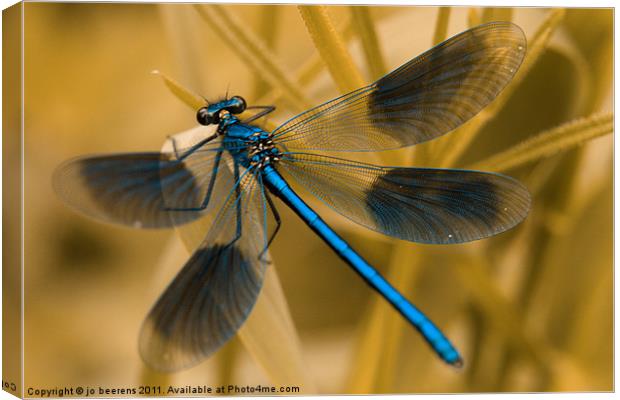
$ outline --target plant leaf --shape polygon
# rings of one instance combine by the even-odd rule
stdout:
[[[152,73],[161,77],[164,83],[169,90],[180,100],[193,110],[195,111],[206,105],[206,101],[202,97],[198,95],[193,93],[187,89],[182,86],[177,82],[163,73],[155,69]]]

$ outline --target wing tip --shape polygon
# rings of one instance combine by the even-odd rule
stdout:
[[[187,369],[197,365],[206,359],[210,355],[183,351],[182,347],[176,345],[167,338],[165,334],[158,330],[154,323],[154,321],[147,317],[142,324],[138,338],[138,351],[141,361],[149,368],[160,373],[172,373]]]

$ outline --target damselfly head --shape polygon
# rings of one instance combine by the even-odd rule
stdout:
[[[217,102],[201,108],[197,112],[197,121],[202,125],[218,124],[222,118],[221,112],[227,112],[234,115],[242,113],[247,107],[245,100],[239,96],[233,96],[232,98]]]

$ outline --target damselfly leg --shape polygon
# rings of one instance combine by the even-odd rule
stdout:
[[[176,161],[182,161],[198,149],[208,143],[219,136],[216,133],[204,139],[193,145],[184,153],[180,155],[177,147],[175,137],[167,137],[171,142],[173,149],[175,155]]]
[[[275,238],[281,226],[281,218],[277,209],[273,203],[269,193],[266,191],[264,191],[265,197],[270,210],[274,218],[276,226],[274,230],[270,236],[265,247],[258,256],[263,262],[262,257],[266,252]]]
[[[250,123],[267,115],[275,110],[277,108],[274,106],[248,106],[245,110],[252,109],[259,109],[263,110],[245,120],[241,121],[242,124],[246,124]]]
[[[212,172],[206,194],[204,199],[199,207],[181,208],[165,208],[164,211],[201,211],[207,208],[214,188],[220,162],[223,154],[223,150],[219,150],[214,158]],[[174,147],[174,140],[173,145]]]

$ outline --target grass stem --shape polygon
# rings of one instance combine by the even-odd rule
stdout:
[[[278,62],[276,57],[267,46],[254,35],[250,35],[247,28],[231,13],[224,7],[213,4],[211,5],[194,5],[201,18],[217,33],[252,71],[271,85],[279,88],[288,101],[301,108],[309,108],[310,104],[303,93],[302,89],[295,84],[281,67],[282,63]]]
[[[613,133],[613,116],[610,112],[603,114],[598,114],[568,122],[552,129],[543,132],[513,147],[467,167],[473,169],[503,171],[511,169],[555,154],[576,147],[596,138]]]
[[[347,93],[365,85],[365,82],[356,66],[341,37],[336,31],[328,15],[326,7],[322,6],[312,6],[300,5],[298,8],[305,23],[308,31],[316,47],[334,80],[342,93]]]
[[[451,11],[451,7],[439,7],[438,14],[436,22],[435,29],[433,37],[433,45],[436,45],[444,41],[447,37],[448,27],[450,16]]]
[[[367,6],[350,6],[353,26],[356,31],[358,37],[360,38],[366,61],[371,76],[371,80],[376,80],[387,73],[383,55],[371,16],[371,9]]]

